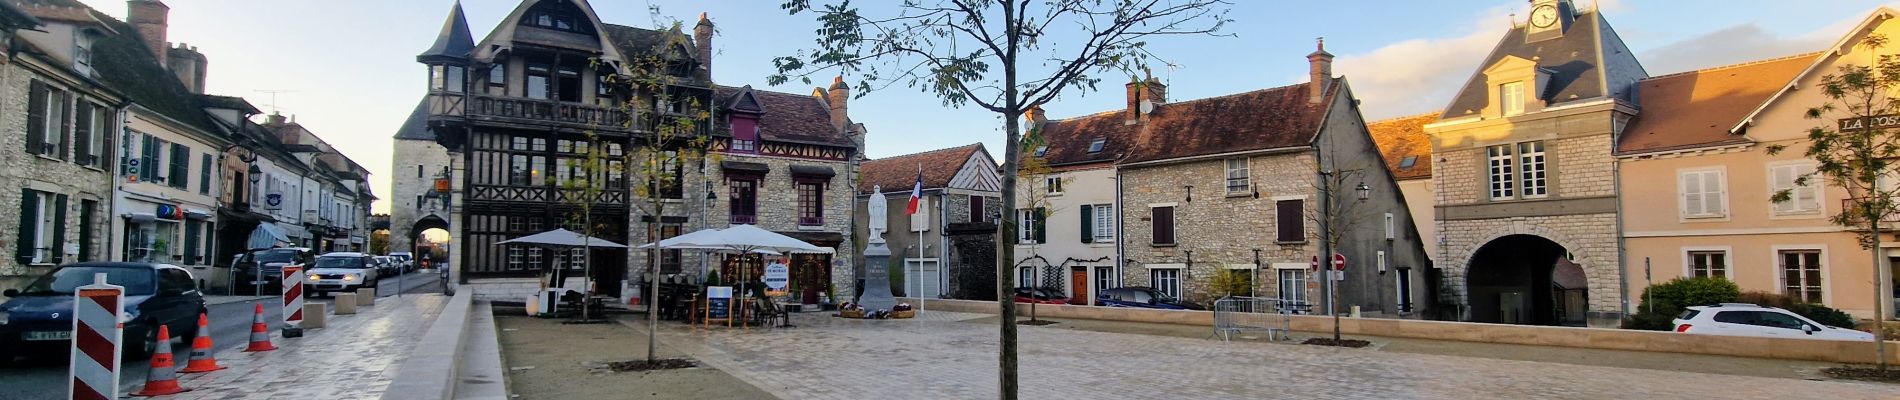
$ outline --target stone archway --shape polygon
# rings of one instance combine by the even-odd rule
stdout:
[[[391,249],[391,251],[411,251],[418,260],[417,266],[422,267],[421,260],[425,259],[425,254],[431,254],[433,249],[424,247],[422,239],[426,232],[433,230],[441,230],[445,237],[451,227],[447,221],[436,215],[429,215],[423,217],[413,224],[405,236],[409,249]],[[427,257],[431,263],[447,262],[446,248],[443,252],[438,252],[441,256],[431,255]]]
[[[1477,322],[1534,325],[1580,325],[1584,322],[1577,306],[1587,303],[1583,284],[1586,280],[1582,269],[1570,259],[1569,251],[1557,242],[1542,236],[1529,234],[1510,234],[1495,238],[1480,247],[1470,255],[1465,281],[1470,321]]]

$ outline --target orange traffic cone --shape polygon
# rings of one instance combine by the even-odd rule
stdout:
[[[270,341],[268,327],[264,319],[263,308],[262,304],[258,303],[255,308],[254,319],[249,344],[244,352],[258,352],[275,350],[276,348]]]
[[[196,335],[192,342],[190,356],[187,366],[178,372],[187,373],[197,373],[208,372],[225,369],[218,364],[214,354],[212,341],[208,324],[208,316],[201,312]]]
[[[147,382],[140,391],[133,393],[133,395],[145,397],[175,394],[187,391],[178,384],[174,369],[174,356],[171,350],[169,330],[165,325],[159,325],[156,349],[151,359]]]

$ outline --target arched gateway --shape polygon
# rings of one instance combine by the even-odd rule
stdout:
[[[1470,260],[1466,280],[1470,321],[1478,322],[1535,325],[1584,325],[1587,306],[1586,276],[1581,266],[1571,261],[1570,252],[1558,243],[1537,235],[1515,234],[1497,238],[1485,244],[1474,252]]]

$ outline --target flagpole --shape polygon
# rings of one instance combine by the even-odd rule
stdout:
[[[924,309],[925,297],[923,293],[924,283],[923,279],[924,245],[924,230],[918,230],[918,273],[915,275],[919,292],[915,295],[918,301],[917,310],[917,314],[922,314]],[[917,195],[921,201],[922,168],[920,162],[918,165],[918,179],[916,185]],[[918,323],[921,328],[922,319],[918,317]],[[919,210],[926,212],[928,210]]]

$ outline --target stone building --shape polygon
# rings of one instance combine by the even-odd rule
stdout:
[[[994,259],[978,264],[955,262],[985,249],[980,243],[953,241],[952,228],[973,229],[985,226],[993,233],[995,221],[1001,214],[999,166],[981,143],[864,161],[857,202],[884,201],[888,228],[884,238],[892,253],[893,265],[865,266],[861,248],[854,252],[853,259],[859,267],[853,277],[864,276],[862,268],[883,267],[902,270],[893,272],[893,293],[930,299],[939,298],[993,298],[995,290],[993,270],[988,276],[980,270],[993,269]],[[862,243],[869,240],[869,213],[860,210],[854,217],[854,235]],[[917,214],[906,214],[913,187],[921,187]],[[882,198],[874,198],[873,190],[882,190]],[[856,208],[866,211],[868,204]]]
[[[24,8],[0,1],[0,49],[11,49],[0,53],[0,150],[0,186],[10,188],[0,194],[0,209],[18,211],[0,213],[0,226],[18,227],[0,238],[0,243],[12,256],[0,263],[0,289],[17,289],[59,264],[80,261],[98,261],[106,259],[108,205],[112,198],[113,133],[125,101],[121,93],[100,84],[89,54],[76,52],[75,43],[91,43],[112,29],[92,20],[93,13],[88,9],[32,5]]]
[[[431,69],[428,94],[397,134],[396,165],[409,174],[396,178],[392,223],[397,247],[415,246],[415,237],[430,228],[446,228],[452,241],[449,253],[454,279],[485,298],[519,299],[539,288],[544,270],[562,268],[578,271],[557,286],[580,289],[579,270],[589,270],[600,294],[634,297],[622,289],[646,280],[650,257],[658,257],[661,280],[696,282],[715,268],[727,282],[741,275],[756,281],[765,260],[674,250],[656,252],[598,249],[586,253],[518,246],[497,246],[495,242],[557,228],[581,229],[583,202],[591,207],[589,232],[609,241],[636,245],[698,229],[750,224],[847,252],[853,247],[848,228],[863,128],[847,118],[848,90],[840,84],[802,96],[711,83],[713,23],[703,15],[690,36],[683,32],[644,29],[601,22],[587,1],[524,0],[479,43],[474,41],[459,3],[452,9],[435,44],[416,59]],[[681,142],[659,142],[663,150],[687,159],[661,167],[673,175],[650,187],[637,188],[635,164],[663,121],[696,114],[690,103],[712,109]],[[800,299],[814,302],[835,289],[848,292],[850,259],[828,255],[789,255]],[[663,90],[639,89],[613,82],[652,62],[664,63]],[[603,150],[607,163],[593,179],[575,164],[593,148]],[[581,191],[564,185],[583,180],[600,190],[598,198],[580,199]]]
[[[1579,9],[1569,0],[1535,0],[1527,20],[1513,26],[1441,114],[1440,121],[1425,126],[1432,139],[1439,266],[1444,270],[1443,301],[1459,306],[1459,320],[1479,322],[1616,327],[1621,319],[1623,285],[1618,242],[1619,225],[1614,150],[1615,137],[1637,112],[1633,83],[1648,75],[1599,10]]]
[[[1338,284],[1338,312],[1356,307],[1373,316],[1406,316],[1421,306],[1420,277],[1429,264],[1398,189],[1368,133],[1346,80],[1331,75],[1332,56],[1322,48],[1308,56],[1310,80],[1299,84],[1189,101],[1169,102],[1165,85],[1152,79],[1128,84],[1127,108],[1074,119],[1036,123],[1052,136],[1050,152],[1098,152],[1114,158],[1117,191],[1115,224],[1119,224],[1120,285],[1152,287],[1165,294],[1203,303],[1227,294],[1272,297],[1315,306],[1315,312],[1326,312],[1321,279],[1308,266],[1320,253],[1322,235],[1317,222],[1330,214],[1335,251],[1351,261]],[[1024,209],[1018,215],[1038,226],[1035,210]],[[1322,214],[1320,204],[1330,193],[1333,212]],[[1048,237],[1049,242],[1077,240]]]

